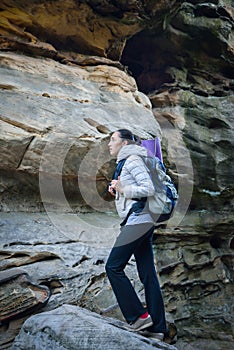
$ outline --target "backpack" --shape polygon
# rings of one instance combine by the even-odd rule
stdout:
[[[151,216],[155,223],[159,223],[168,220],[172,215],[175,204],[178,198],[178,194],[175,186],[170,176],[166,174],[166,168],[158,157],[154,156],[155,157],[149,156],[145,157],[141,156],[148,170],[155,189],[155,192],[153,196],[146,197],[140,198],[131,198],[136,201],[121,224],[121,226],[125,224],[128,218],[132,212],[140,212],[143,210],[150,213]],[[122,159],[118,164],[113,175],[113,179],[117,179],[121,172],[126,159]]]
[[[166,173],[166,169],[164,165],[157,156],[153,157],[142,157],[146,165],[150,175],[152,181],[154,186],[155,192],[153,196],[149,196],[147,202],[149,211],[151,215],[155,222],[160,222],[168,220],[172,215],[178,196],[177,190],[170,176]]]

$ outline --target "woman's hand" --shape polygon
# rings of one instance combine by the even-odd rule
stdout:
[[[118,180],[112,180],[109,186],[108,190],[114,197],[116,192],[117,191],[121,193],[123,193],[123,192],[120,182],[120,177],[118,177]]]

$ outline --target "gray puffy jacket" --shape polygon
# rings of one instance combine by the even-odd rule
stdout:
[[[117,192],[116,195],[115,202],[117,211],[120,218],[123,219],[126,217],[130,209],[135,201],[131,198],[139,198],[146,197],[150,196],[154,194],[154,187],[150,177],[149,172],[141,156],[147,156],[147,151],[144,147],[133,144],[129,144],[131,145],[126,145],[121,148],[118,154],[117,163],[121,160],[127,158],[126,162],[125,162],[120,175],[120,183],[124,193]]]

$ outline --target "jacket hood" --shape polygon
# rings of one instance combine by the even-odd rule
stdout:
[[[117,158],[117,163],[121,160],[126,158],[130,156],[131,155],[135,155],[142,156],[146,157],[147,155],[147,149],[142,146],[133,144],[129,144],[122,147],[119,152]]]

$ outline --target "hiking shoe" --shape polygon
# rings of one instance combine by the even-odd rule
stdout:
[[[133,323],[129,325],[128,326],[128,330],[132,331],[136,331],[136,332],[144,329],[149,327],[153,325],[153,323],[152,319],[150,315],[147,316],[149,317],[143,318],[139,318]]]
[[[144,331],[140,332],[141,335],[152,339],[163,341],[164,337],[164,333],[151,332],[146,330],[142,330]]]

